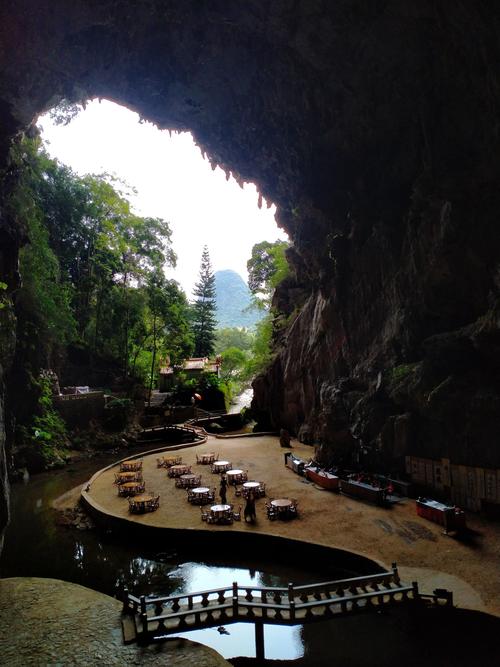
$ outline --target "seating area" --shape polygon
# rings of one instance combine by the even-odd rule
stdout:
[[[114,483],[118,485],[130,482],[139,482],[143,480],[141,471],[134,472],[130,471],[131,472],[121,472],[115,473],[115,478]]]
[[[129,512],[133,514],[141,514],[149,512],[155,512],[159,507],[159,502],[160,496],[150,492],[151,493],[139,495],[129,499]]]
[[[283,498],[271,499],[270,502],[266,502],[267,519],[274,520],[278,519],[283,520],[289,520],[298,517],[298,502],[296,499]]]
[[[217,474],[224,473],[231,469],[232,467],[232,463],[224,460],[222,461],[218,460],[220,461],[214,461],[214,462],[211,467],[211,471],[213,474]]]
[[[118,495],[121,497],[128,497],[143,493],[145,490],[145,485],[144,481],[138,481],[134,482],[127,482],[118,486]]]
[[[231,525],[235,521],[240,521],[242,508],[241,505],[236,512],[232,504],[224,504],[222,505],[214,505],[208,511],[200,507],[202,521],[205,521],[210,524],[225,525]]]
[[[205,505],[215,501],[216,488],[211,489],[208,487],[197,487],[199,488],[187,489],[187,496],[188,502],[194,505]]]
[[[200,465],[210,465],[217,461],[218,461],[219,455],[213,452],[208,453],[201,453],[200,455],[196,454],[196,463]]]
[[[143,460],[133,460],[121,462],[120,467],[120,472],[133,472],[142,471],[143,464]]]
[[[168,477],[172,478],[176,478],[186,474],[191,474],[191,466],[186,464],[176,464],[171,466],[167,469],[167,473]]]
[[[159,502],[160,496],[151,491],[146,492],[146,485],[143,476],[143,460],[138,460],[122,461],[119,466],[119,472],[114,474],[114,483],[118,488],[118,496],[124,498],[128,498],[128,509],[131,514],[141,514],[156,511],[159,507]]]
[[[201,475],[194,474],[190,472],[189,474],[185,474],[175,478],[175,484],[176,488],[192,488],[201,486]]]
[[[265,497],[266,493],[266,486],[264,482],[255,481],[254,479],[250,481],[246,481],[243,485],[241,491],[242,495],[246,500],[251,492],[255,499]]]
[[[182,456],[169,456],[167,457],[159,457],[156,459],[158,468],[169,468],[172,466],[182,464]]]
[[[247,472],[240,469],[229,469],[226,473],[227,480],[228,484],[233,486],[241,484],[247,481],[248,477]]]
[[[200,507],[201,519],[208,524],[223,525],[230,525],[235,521],[242,521],[242,506],[245,506],[245,521],[249,516],[252,524],[260,513],[255,501],[266,496],[266,482],[249,478],[248,470],[243,468],[242,461],[238,461],[240,467],[234,466],[231,461],[218,459],[220,454],[211,451],[187,455],[183,462],[183,457],[176,455],[155,457],[157,469],[166,469],[168,478],[172,479],[174,483],[171,488],[186,490],[186,499],[189,504]],[[156,511],[159,507],[160,495],[147,489],[143,477],[143,459],[120,462],[119,471],[114,474],[114,482],[118,488],[118,496],[128,498],[128,509],[131,514],[142,514]],[[269,520],[286,520],[298,517],[297,500],[284,497],[271,499],[265,503],[266,513]],[[203,485],[202,475],[192,471],[192,463],[195,459],[197,465],[209,466],[212,473],[220,476],[220,483],[215,486]],[[242,503],[236,510],[233,503],[238,503],[239,498]]]

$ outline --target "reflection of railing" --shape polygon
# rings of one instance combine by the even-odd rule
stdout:
[[[418,584],[404,585],[400,582],[397,568],[394,563],[391,571],[372,575],[299,586],[290,583],[287,587],[262,587],[233,583],[231,587],[218,588],[206,591],[154,598],[144,596],[136,597],[124,590],[123,601],[123,612],[133,619],[135,630],[131,639],[144,643],[162,639],[171,634],[237,622],[250,622],[256,625],[256,647],[257,657],[264,657],[263,624],[293,625],[329,619],[333,617],[370,609],[377,610],[384,606],[400,602],[421,600]],[[446,595],[434,596],[452,603],[451,593]]]

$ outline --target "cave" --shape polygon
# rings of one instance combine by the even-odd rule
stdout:
[[[161,128],[190,131],[211,161],[242,180],[255,182],[263,196],[278,206],[278,221],[294,242],[288,258],[293,271],[273,299],[282,316],[275,334],[276,356],[267,374],[256,379],[254,408],[264,423],[286,428],[314,447],[323,461],[357,449],[385,465],[402,468],[408,454],[492,469],[500,468],[497,434],[500,427],[500,336],[498,328],[499,289],[497,213],[500,207],[499,94],[498,76],[500,12],[488,2],[450,3],[431,0],[315,1],[238,2],[184,1],[76,0],[72,3],[19,0],[4,2],[0,9],[0,161],[2,198],[7,195],[17,175],[9,162],[9,146],[42,113],[63,99],[73,101],[104,97],[138,112]],[[0,279],[12,294],[18,285],[17,252],[25,240],[22,222],[0,211]],[[15,345],[12,311],[1,309],[0,380],[3,385]],[[0,527],[7,522],[7,487],[3,401],[0,404],[1,485]]]

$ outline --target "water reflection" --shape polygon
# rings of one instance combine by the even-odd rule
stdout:
[[[78,484],[84,483],[96,469],[108,464],[106,460],[76,465],[73,469],[36,476],[12,487],[12,515],[0,563],[0,577],[24,576],[57,578],[79,584],[113,596],[119,586],[125,586],[136,595],[164,595],[229,586],[234,580],[243,585],[266,586],[286,586],[288,582],[303,583],[310,581],[324,579],[325,573],[318,574],[304,569],[298,570],[286,564],[277,565],[259,562],[254,559],[233,559],[232,555],[196,562],[181,552],[180,545],[167,549],[161,544],[146,545],[119,539],[107,534],[71,529],[55,525],[51,501]],[[241,623],[227,626],[227,634],[220,635],[216,628],[182,634],[210,646],[226,657],[255,655],[254,625]],[[303,655],[301,627],[265,626],[266,656],[270,658],[294,659]],[[343,572],[337,571],[330,576],[343,576]]]
[[[171,575],[180,577],[181,583],[174,593],[181,593],[187,591],[203,591],[214,588],[222,588],[230,586],[235,580],[239,585],[268,586],[284,586],[285,582],[279,576],[259,571],[240,568],[217,567],[195,562],[188,562],[180,565]],[[250,623],[238,623],[226,626],[227,634],[221,634],[214,628],[183,633],[179,635],[210,646],[227,658],[239,656],[255,657],[255,636],[254,625]],[[264,629],[266,657],[270,659],[296,659],[304,655],[301,634],[301,626],[288,626],[266,625]]]

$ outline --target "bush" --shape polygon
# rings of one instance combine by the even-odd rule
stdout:
[[[52,401],[52,382],[50,378],[42,375],[38,380],[31,379],[34,388],[39,394],[37,404],[38,413],[33,418],[32,422],[26,426],[19,426],[16,431],[16,443],[18,447],[18,453],[16,457],[21,465],[26,465],[32,472],[62,464],[66,456],[68,441],[65,422],[55,410]]]

